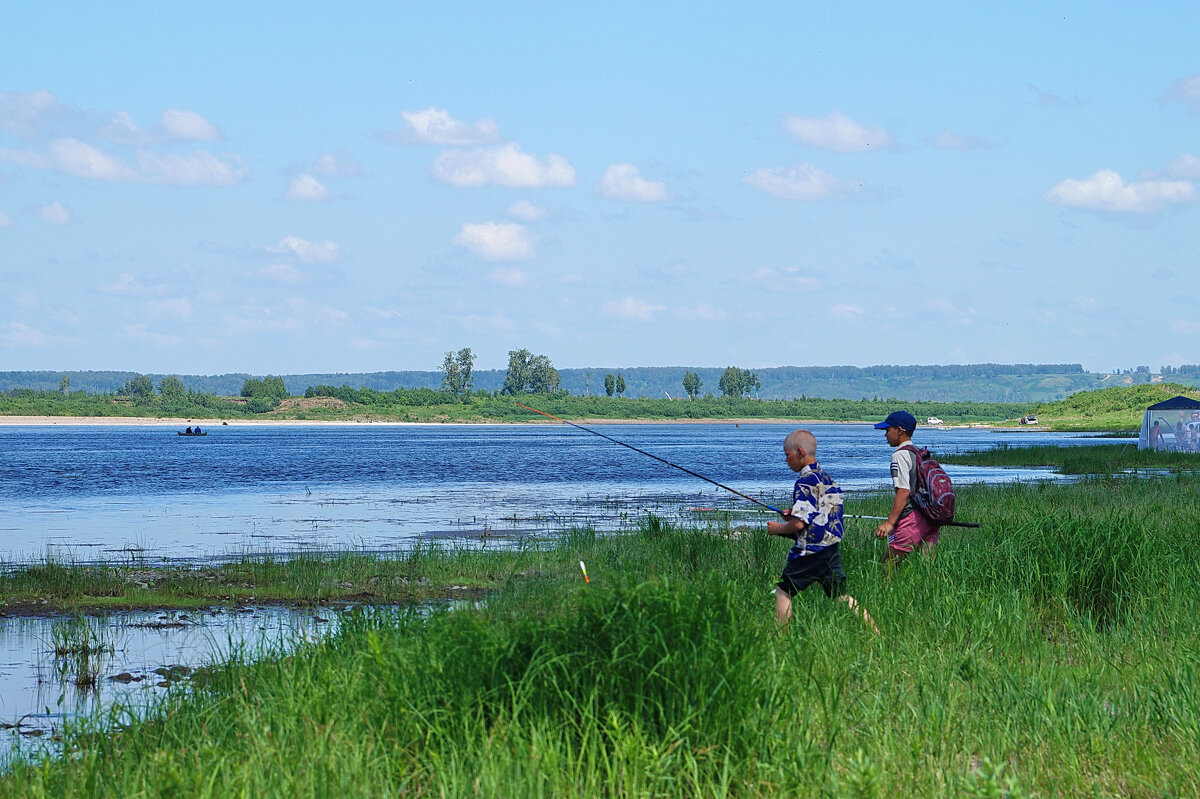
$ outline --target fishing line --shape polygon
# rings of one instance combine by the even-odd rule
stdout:
[[[982,526],[978,523],[948,521],[950,522],[939,522],[936,526],[948,526],[972,528],[978,528]],[[865,519],[886,521],[888,517],[864,515],[860,515],[844,514],[843,518]]]
[[[513,403],[517,406],[522,408],[572,426],[649,457],[712,484],[763,507],[767,508],[785,518],[785,514],[781,510],[686,468],[592,429],[561,418],[554,415],[520,403]]]

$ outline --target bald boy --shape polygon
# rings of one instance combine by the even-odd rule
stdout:
[[[820,584],[827,596],[845,602],[878,633],[869,616],[847,592],[847,579],[840,560],[839,545],[844,533],[842,489],[819,466],[816,459],[817,441],[808,430],[796,430],[787,435],[783,445],[785,460],[791,471],[799,473],[793,488],[793,505],[784,514],[784,521],[767,523],[767,535],[791,538],[794,543],[787,557],[787,562],[776,588],[776,620],[782,626],[786,626],[791,618],[793,596],[815,582]]]

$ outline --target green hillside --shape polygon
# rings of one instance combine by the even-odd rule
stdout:
[[[1036,405],[1033,410],[1042,426],[1050,426],[1056,429],[1139,431],[1146,408],[1150,405],[1181,395],[1200,400],[1200,389],[1177,383],[1159,383],[1154,384],[1115,387],[1076,393],[1063,400]]]

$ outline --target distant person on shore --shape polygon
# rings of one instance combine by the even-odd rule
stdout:
[[[1176,424],[1174,430],[1175,450],[1183,450],[1186,442],[1186,433],[1182,419]]]
[[[927,519],[917,508],[912,496],[916,491],[918,478],[916,453],[905,447],[912,447],[911,439],[916,427],[916,419],[907,411],[895,411],[874,428],[885,430],[886,441],[893,449],[890,466],[890,473],[895,493],[892,508],[886,520],[878,524],[875,535],[880,538],[887,538],[889,547],[884,559],[885,563],[897,564],[915,550],[924,549],[932,555],[938,542],[939,527]]]
[[[847,579],[840,560],[839,545],[844,533],[842,489],[816,464],[816,438],[807,430],[795,430],[785,438],[783,447],[786,463],[792,471],[800,473],[793,487],[793,505],[784,513],[785,521],[767,523],[767,535],[791,538],[794,543],[775,591],[776,621],[784,628],[792,617],[792,597],[817,581],[828,597],[844,602],[878,634],[878,629],[868,614],[847,591]]]

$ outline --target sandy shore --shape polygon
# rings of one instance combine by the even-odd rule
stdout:
[[[181,418],[111,417],[49,416],[0,416],[0,426],[148,426],[180,428],[200,426],[202,429],[239,426],[318,426],[367,424],[404,426],[440,424],[435,422],[413,422],[346,420],[339,421],[325,420],[299,420],[275,419],[236,420]]]

